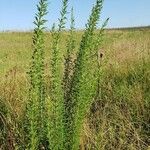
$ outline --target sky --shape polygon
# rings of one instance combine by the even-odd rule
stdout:
[[[104,0],[104,5],[101,14],[100,26],[105,19],[110,18],[109,22],[107,26],[109,28],[124,27],[145,26],[150,25],[150,0]],[[36,12],[36,4],[37,4],[39,0],[0,0],[0,31],[13,30],[21,30],[25,31],[28,30],[32,30],[34,27],[33,23],[34,19],[34,15]],[[94,4],[96,0],[69,0],[69,11],[73,5],[74,9],[76,26],[77,29],[82,29],[84,28],[91,10],[93,5]],[[46,25],[48,29],[51,28],[52,24],[59,21],[57,21],[60,15],[59,10],[60,12],[61,5],[62,0],[48,0],[49,4],[48,9],[49,12],[46,18],[48,21]],[[67,28],[69,25],[69,21],[68,19]],[[68,17],[69,17],[69,13],[68,13]]]

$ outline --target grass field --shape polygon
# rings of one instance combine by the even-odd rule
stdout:
[[[106,30],[104,39],[100,51],[103,55],[101,63],[101,71],[102,73],[101,78],[100,97],[92,106],[90,112],[87,116],[84,122],[83,131],[80,140],[80,149],[85,150],[83,149],[114,150],[148,150],[150,145],[150,28],[136,28],[138,29],[122,30]],[[0,95],[1,103],[0,108],[6,122],[3,124],[10,124],[8,131],[7,130],[8,135],[4,138],[4,133],[0,134],[0,149],[4,147],[4,143],[14,140],[15,136],[13,132],[17,130],[18,135],[23,135],[21,127],[21,121],[24,117],[24,105],[28,96],[28,86],[29,82],[28,75],[29,67],[31,62],[32,50],[32,32],[0,32]],[[49,57],[50,57],[51,35],[46,33],[45,39],[46,43],[45,50],[45,77],[47,88],[49,85],[49,68],[50,62]],[[61,45],[62,53],[65,53],[66,39],[68,33],[64,31]],[[76,46],[80,42],[82,31],[75,32],[76,42]],[[5,106],[11,108],[9,113],[5,110]],[[16,126],[16,122],[20,122],[18,126]]]

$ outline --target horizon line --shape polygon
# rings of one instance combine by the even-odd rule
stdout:
[[[132,26],[118,27],[107,27],[104,29],[109,30],[113,30],[128,29],[133,29],[146,28],[150,28],[150,25],[146,25],[142,26]],[[3,32],[32,32],[35,30],[33,29],[11,29],[13,30],[9,29],[5,29],[7,30],[0,30],[1,34]],[[85,30],[85,28],[77,28],[74,30],[79,31]],[[66,28],[65,30],[64,28],[64,31],[68,31],[69,29],[70,28]],[[47,29],[43,31],[45,31],[46,32],[51,30],[49,29]],[[101,29],[99,28],[95,29],[97,30]]]

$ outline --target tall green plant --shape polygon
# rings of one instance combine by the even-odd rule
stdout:
[[[30,85],[29,100],[27,105],[27,109],[28,129],[28,149],[34,150],[39,148],[39,146],[42,146],[45,135],[45,122],[44,118],[45,108],[45,92],[44,77],[43,79],[44,73],[44,38],[43,31],[45,28],[44,26],[46,21],[44,17],[47,13],[47,0],[40,0],[39,4],[37,6],[38,11],[35,17],[35,19],[34,23],[36,27],[35,26],[33,37],[33,49],[34,49],[32,57],[32,65],[30,69]]]
[[[64,90],[64,99],[67,99],[68,98],[71,81],[72,74],[74,62],[73,61],[73,53],[75,49],[75,26],[74,28],[75,24],[74,16],[73,11],[73,7],[71,10],[71,22],[69,34],[67,44],[67,52],[65,57],[64,70],[64,76],[63,80]]]
[[[59,48],[61,33],[65,27],[67,10],[68,0],[63,0],[62,3],[63,1],[62,9],[60,13],[61,15],[60,20],[59,18],[58,30],[54,30],[54,28],[53,27],[52,36],[53,39],[52,44],[52,49],[51,72],[51,87],[50,100],[49,105],[53,105],[48,107],[49,116],[48,129],[49,148],[53,150],[56,150],[63,149],[63,140],[64,134],[63,117],[63,113],[64,107],[63,102],[64,98],[63,93],[63,88],[62,84],[63,76],[63,69],[62,65],[63,63],[62,56],[62,52],[60,48]]]
[[[95,5],[92,10],[92,12],[89,19],[87,24],[86,25],[86,29],[82,37],[78,54],[77,53],[77,58],[75,62],[75,65],[71,83],[73,85],[70,89],[70,100],[73,103],[71,113],[72,111],[74,117],[72,118],[74,122],[72,126],[73,133],[71,138],[72,140],[70,148],[74,150],[78,149],[79,145],[80,138],[80,134],[84,118],[86,113],[89,109],[94,97],[96,93],[97,85],[98,71],[97,62],[95,61],[97,56],[95,54],[95,57],[90,57],[97,52],[98,48],[97,46],[93,46],[93,44],[97,44],[98,43],[94,43],[94,32],[96,28],[100,15],[101,10],[102,8],[103,0],[97,0]],[[95,47],[95,49],[92,48]]]
[[[75,150],[79,149],[80,138],[80,134],[82,127],[83,121],[86,113],[90,107],[96,93],[97,87],[97,83],[99,76],[99,69],[97,65],[97,55],[94,54],[97,53],[100,44],[101,34],[97,37],[95,42],[95,31],[100,15],[101,10],[102,8],[103,0],[97,0],[95,5],[93,8],[80,44],[79,50],[75,61],[72,60],[72,53],[75,48],[74,31],[74,23],[73,8],[71,14],[71,22],[70,33],[68,38],[67,47],[67,51],[66,56],[63,62],[63,53],[59,46],[62,32],[65,28],[68,0],[63,0],[62,10],[60,11],[61,16],[59,20],[58,29],[56,29],[54,24],[51,34],[52,35],[51,64],[51,87],[49,95],[48,100],[45,105],[45,95],[43,73],[44,75],[44,71],[43,43],[44,45],[43,35],[44,23],[47,21],[43,19],[43,16],[47,14],[47,5],[46,0],[40,0],[38,7],[38,12],[35,17],[36,21],[33,23],[37,26],[34,31],[33,42],[34,48],[32,65],[30,73],[31,79],[30,98],[27,109],[27,115],[29,123],[28,125],[29,133],[29,142],[28,149],[39,149],[39,144],[43,146],[43,141],[45,138],[45,132],[47,129],[47,136],[49,143],[49,149],[56,150]],[[45,119],[45,112],[47,112],[47,116]],[[44,109],[47,103],[47,106],[47,110]],[[64,62],[64,68],[62,67]],[[46,125],[44,120],[44,119],[46,120]]]
[[[64,118],[64,148],[69,150],[72,144],[71,143],[72,139],[71,139],[73,132],[72,126],[73,124],[73,115],[74,115],[72,111],[73,104],[71,100],[70,99],[70,89],[72,85],[71,86],[71,81],[73,70],[74,63],[73,60],[73,53],[75,49],[75,23],[73,11],[73,7],[71,10],[71,22],[69,34],[67,44],[67,52],[65,57],[64,70],[64,77],[63,81],[64,89]]]
[[[51,123],[49,123],[48,130],[50,131],[48,134],[50,145],[50,149],[61,149],[76,150],[79,148],[80,134],[83,122],[85,115],[89,108],[96,94],[97,88],[97,83],[99,76],[99,69],[97,65],[97,61],[96,60],[98,56],[94,54],[98,51],[101,35],[99,32],[100,37],[97,37],[95,43],[95,34],[94,32],[96,28],[100,15],[102,7],[103,1],[101,0],[97,0],[95,5],[92,10],[92,13],[87,23],[85,32],[82,37],[79,50],[77,54],[77,58],[73,64],[71,56],[74,48],[74,22],[73,11],[72,9],[71,22],[71,26],[69,38],[67,46],[67,54],[65,58],[64,70],[63,83],[63,89],[62,86],[62,78],[63,72],[62,65],[61,52],[58,47],[59,42],[60,38],[61,27],[64,26],[60,24],[65,22],[60,18],[60,22],[58,31],[54,31],[54,27],[52,34],[53,39],[52,58],[52,87],[50,96],[51,100],[49,110],[51,109],[52,112],[49,111]],[[66,19],[65,15],[67,11],[66,10],[67,3],[63,2],[63,8],[61,12],[61,17],[62,18]]]

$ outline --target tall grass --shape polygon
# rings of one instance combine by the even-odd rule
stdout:
[[[148,136],[146,139],[145,136],[149,134],[149,110],[150,106],[149,101],[149,94],[145,94],[149,91],[149,80],[147,75],[150,73],[148,67],[149,61],[144,58],[145,62],[139,60],[139,62],[134,62],[134,64],[128,64],[128,70],[119,70],[115,68],[107,68],[107,70],[103,69],[108,73],[101,76],[103,80],[100,84],[100,90],[101,94],[96,103],[92,103],[91,112],[88,117],[89,127],[87,124],[86,130],[93,133],[91,136],[90,142],[93,143],[92,147],[99,149],[134,149],[138,149],[147,150],[149,143]],[[142,71],[144,68],[144,72]],[[88,126],[90,129],[89,131]],[[143,65],[144,62],[144,67]]]

